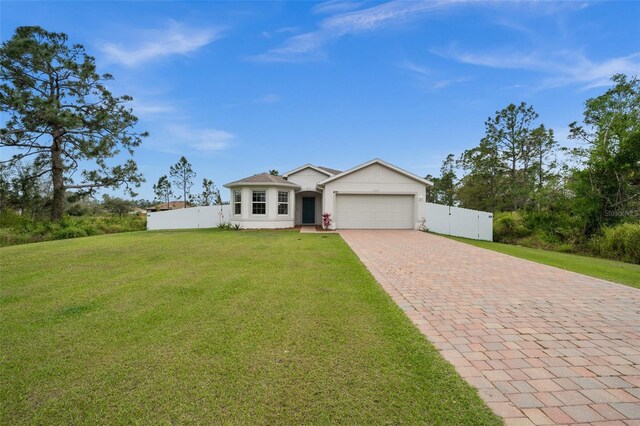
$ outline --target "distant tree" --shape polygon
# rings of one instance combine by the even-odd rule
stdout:
[[[103,200],[102,204],[104,209],[109,212],[117,215],[121,217],[131,212],[133,205],[131,201],[116,197],[112,197],[106,194],[103,196]]]
[[[438,189],[441,194],[441,202],[449,206],[453,206],[456,200],[456,183],[457,177],[455,171],[455,159],[453,154],[449,154],[442,163],[441,170],[441,175],[438,182]]]
[[[533,196],[537,205],[539,211],[550,206],[553,197],[558,193],[559,175],[557,154],[559,150],[559,145],[554,136],[553,130],[542,125],[532,131],[530,135],[530,145],[532,156],[531,169],[534,182]]]
[[[171,183],[166,175],[160,177],[157,183],[153,186],[153,190],[157,198],[161,202],[165,202],[168,209],[169,207],[169,203],[173,194]]]
[[[457,163],[465,174],[459,182],[457,189],[454,193],[463,207],[481,210],[511,210],[526,209],[536,206],[539,210],[549,203],[549,199],[558,194],[559,179],[557,157],[559,147],[554,138],[553,131],[543,125],[535,126],[538,115],[532,107],[523,102],[518,105],[512,104],[499,111],[485,122],[486,135],[477,147],[464,151]]]
[[[432,182],[433,186],[427,186],[426,191],[426,196],[425,201],[431,203],[438,203],[438,191],[437,189],[439,185],[439,178],[436,177],[430,174],[428,174],[425,179]]]
[[[472,209],[487,211],[493,211],[503,208],[504,178],[504,170],[497,147],[484,137],[478,146],[469,150],[465,150],[458,161],[458,165],[465,173],[459,184],[457,191],[457,196],[462,207]]]
[[[617,73],[612,79],[614,86],[601,95],[586,101],[582,126],[575,122],[570,124],[571,138],[583,144],[572,151],[579,164],[570,176],[570,187],[574,195],[574,213],[585,217],[585,233],[590,234],[598,230],[601,226],[618,222],[624,219],[638,219],[640,210],[640,79]]]
[[[45,184],[39,176],[43,167],[36,163],[32,164],[20,164],[16,164],[16,173],[12,181],[14,205],[19,208],[21,214],[30,216],[32,219],[40,212],[46,201],[46,193]]]
[[[215,202],[215,196],[216,188],[213,181],[209,179],[204,178],[202,184],[203,188],[202,195],[203,205],[209,206]]]
[[[9,148],[13,156],[5,162],[12,163],[33,156],[38,164],[47,165],[34,176],[47,176],[52,182],[53,192],[51,220],[61,220],[64,210],[66,191],[73,190],[90,192],[101,187],[123,187],[131,192],[144,180],[138,172],[136,163],[131,159],[115,166],[111,160],[124,149],[131,155],[146,134],[132,130],[138,120],[125,104],[133,99],[128,96],[114,97],[105,84],[114,78],[109,74],[98,75],[93,57],[86,54],[83,45],[69,45],[67,34],[49,32],[37,26],[18,27],[12,39],[4,42],[0,48],[0,109],[8,118],[0,132],[0,147]],[[74,182],[73,177],[80,168],[80,182]]]
[[[10,204],[11,191],[11,187],[9,167],[7,165],[0,163],[0,214],[4,211],[9,208]]]
[[[269,169],[269,174],[275,176],[279,176],[279,171],[274,169],[270,170]]]
[[[144,199],[133,200],[133,205],[139,208],[145,209],[149,207],[151,207],[155,204],[152,200]]]
[[[486,133],[485,139],[489,144],[494,145],[507,172],[506,177],[506,195],[513,211],[526,205],[529,192],[529,177],[532,154],[530,143],[534,123],[539,116],[532,107],[523,102],[518,105],[512,104],[497,112],[495,116],[488,118],[485,123]]]
[[[219,196],[219,192],[216,187],[213,181],[209,179],[204,178],[202,184],[202,193],[195,197],[192,197],[193,203],[198,205],[205,206],[216,205]]]
[[[174,185],[181,190],[183,196],[184,206],[186,209],[189,198],[189,193],[196,175],[192,168],[192,166],[183,155],[178,162],[170,168],[170,175]]]
[[[4,209],[13,209],[19,211],[21,215],[28,216],[33,219],[41,216],[50,199],[50,192],[48,182],[38,175],[42,167],[37,163],[27,163],[23,161],[17,161],[12,164],[8,163],[0,167],[0,212]]]
[[[94,215],[102,213],[105,210],[103,204],[88,194],[79,195],[75,194],[67,198],[67,206],[64,212],[72,216]]]
[[[432,203],[444,204],[449,206],[453,206],[456,200],[456,181],[457,177],[455,171],[456,162],[453,154],[449,154],[445,159],[442,164],[440,172],[440,177],[435,177],[429,174],[424,178],[433,183],[433,187],[427,187],[426,197],[426,201]]]

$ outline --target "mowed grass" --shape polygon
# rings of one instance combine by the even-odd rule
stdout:
[[[445,236],[454,240],[487,249],[567,270],[633,287],[640,288],[640,265],[611,260],[545,250],[501,243],[473,240],[464,238]]]
[[[474,391],[436,351],[389,298],[338,235],[299,234],[293,231],[242,232],[204,230],[165,232],[136,232],[0,248],[0,311],[1,315],[0,424],[221,424],[500,424]]]

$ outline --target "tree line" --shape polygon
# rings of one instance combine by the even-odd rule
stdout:
[[[61,220],[66,209],[72,208],[79,211],[81,204],[95,210],[94,203],[86,201],[102,189],[120,189],[132,197],[138,195],[133,191],[145,181],[133,157],[134,151],[149,134],[145,131],[136,130],[137,119],[129,105],[132,99],[129,95],[115,96],[106,87],[114,77],[109,73],[99,74],[93,57],[79,44],[70,44],[67,34],[51,32],[36,26],[17,27],[15,34],[0,47],[0,110],[7,119],[0,131],[0,147],[4,148],[0,163],[0,211],[7,209],[17,210],[21,215],[40,219],[47,214],[53,222]],[[157,200],[168,203],[175,193],[187,204],[196,205],[222,204],[220,193],[210,179],[202,179],[202,194],[191,194],[195,173],[186,158],[182,157],[153,187]],[[106,196],[102,202],[112,210],[121,211],[127,206],[148,207],[150,203],[144,199],[137,202]],[[129,158],[120,161],[122,154],[128,154]]]
[[[169,209],[169,204],[172,198],[176,195],[184,201],[185,209],[188,205],[195,206],[200,206],[223,205],[220,192],[217,188],[212,180],[205,178],[202,181],[202,192],[198,194],[191,194],[191,190],[196,174],[193,170],[192,166],[185,156],[181,156],[178,162],[170,167],[169,176],[165,175],[161,176],[153,188],[157,200],[165,204]]]
[[[444,159],[438,176],[425,176],[435,184],[427,192],[427,201],[490,212],[515,212],[552,229],[561,237],[577,239],[591,237],[606,227],[625,222],[637,222],[640,218],[640,82],[637,77],[619,74],[612,77],[612,87],[600,95],[586,100],[582,120],[569,124],[569,146],[560,146],[552,130],[543,124],[533,106],[523,103],[509,105],[486,120],[484,136],[475,147],[465,150],[457,157],[451,153]]]
[[[450,154],[445,158],[438,176],[427,176],[435,185],[427,191],[427,201],[498,213],[494,229],[509,232],[516,237],[525,230],[541,230],[541,235],[550,240],[580,242],[600,234],[609,227],[623,223],[636,224],[640,218],[640,85],[637,77],[619,74],[612,77],[612,87],[600,95],[586,101],[582,119],[569,125],[571,146],[560,146],[551,128],[544,125],[534,107],[525,103],[509,105],[485,121],[485,134],[477,145],[457,155]],[[0,209],[12,209],[32,218],[48,214],[53,221],[61,221],[66,208],[104,189],[120,189],[135,197],[135,190],[144,180],[133,157],[134,151],[149,134],[137,129],[137,118],[130,107],[131,96],[114,96],[107,86],[114,76],[97,72],[95,61],[80,44],[70,44],[67,34],[50,32],[36,26],[18,27],[12,38],[2,43],[0,50],[0,112],[7,118],[0,132]],[[202,179],[202,193],[191,195],[195,173],[187,159],[183,156],[153,187],[157,201],[169,203],[174,195],[192,205],[221,204],[220,194],[211,179]],[[640,254],[640,225],[625,228],[625,243]]]
[[[133,195],[133,190],[144,180],[132,158],[120,162],[116,159],[123,151],[131,156],[148,133],[135,130],[138,119],[127,105],[132,99],[129,95],[114,96],[107,87],[113,76],[107,73],[98,74],[94,57],[87,54],[81,44],[70,44],[66,34],[49,32],[37,26],[18,27],[12,39],[2,43],[0,53],[0,110],[8,118],[0,130],[0,147],[8,148],[10,157],[1,161],[4,166],[11,167],[23,160],[32,163],[23,169],[31,171],[30,178],[35,179],[46,176],[51,194],[50,211],[52,220],[61,220],[68,190],[77,193],[91,193],[100,188],[121,188]]]

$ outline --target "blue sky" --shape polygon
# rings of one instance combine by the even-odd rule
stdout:
[[[429,2],[407,1],[375,2],[341,1],[315,2],[22,2],[2,1],[0,38],[9,39],[18,25],[39,25],[50,31],[64,32],[94,55],[100,70],[116,76],[110,87],[115,94],[131,94],[140,129],[151,133],[134,155],[147,181],[139,190],[140,197],[153,198],[152,186],[183,154],[191,161],[198,176],[197,192],[202,177],[212,178],[218,185],[273,168],[284,172],[307,162],[342,169],[379,157],[419,175],[437,174],[443,157],[475,146],[483,135],[485,118],[512,102],[526,101],[540,113],[540,121],[555,130],[559,142],[565,142],[568,124],[581,118],[584,100],[604,92],[613,73],[640,74],[640,2],[486,2],[445,0]]]

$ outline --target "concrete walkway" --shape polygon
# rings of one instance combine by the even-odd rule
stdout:
[[[300,227],[300,233],[321,233],[325,234],[332,233],[337,233],[337,231],[325,230],[317,226],[313,225],[303,225],[301,226]]]
[[[531,262],[417,231],[395,231],[349,230],[339,232],[384,288],[425,335],[469,383],[476,387],[488,405],[509,424],[599,424],[640,424],[640,290]]]

